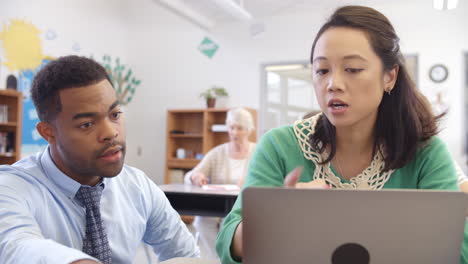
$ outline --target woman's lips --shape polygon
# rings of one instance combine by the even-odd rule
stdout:
[[[343,114],[348,110],[349,106],[347,103],[339,99],[332,99],[328,101],[328,107],[331,114],[338,115]]]

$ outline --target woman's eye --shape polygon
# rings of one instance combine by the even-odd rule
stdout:
[[[327,69],[318,69],[317,71],[316,69],[316,74],[319,75],[323,75],[329,72],[328,71]]]
[[[357,68],[346,68],[346,71],[350,73],[358,73],[362,71],[363,71],[363,69]]]

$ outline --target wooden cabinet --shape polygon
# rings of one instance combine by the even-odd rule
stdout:
[[[180,169],[185,172],[195,167],[200,161],[197,156],[203,155],[216,146],[229,141],[228,132],[216,132],[212,131],[212,126],[216,124],[221,125],[225,125],[226,116],[228,109],[223,109],[212,108],[208,109],[197,109],[175,110],[168,110],[167,115],[166,146],[166,160],[165,183],[171,183],[169,172],[173,169]],[[257,117],[256,109],[245,108],[252,114],[255,126],[255,130],[251,134],[249,139],[256,143]],[[184,149],[185,158],[177,158],[177,149]]]
[[[4,90],[0,90],[0,164],[12,164],[21,158],[21,142],[22,120],[23,93],[13,90],[2,89]]]

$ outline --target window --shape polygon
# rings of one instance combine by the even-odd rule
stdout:
[[[262,134],[273,128],[289,124],[293,124],[295,120],[301,119],[307,113],[311,111],[315,111],[320,109],[317,102],[312,84],[310,64],[303,60],[302,62],[286,63],[266,64],[262,66],[262,86],[260,114],[260,133]]]

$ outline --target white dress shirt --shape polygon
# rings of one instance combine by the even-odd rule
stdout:
[[[21,160],[11,166],[5,165],[0,166],[0,264],[33,264],[37,263],[58,264],[65,264],[81,259],[94,259],[81,251],[85,230],[85,207],[75,199],[75,195],[81,185],[61,172],[54,164],[47,149],[43,152]],[[176,257],[199,257],[200,252],[193,238],[175,210],[171,206],[163,192],[140,170],[126,165],[116,177],[103,179],[104,188],[101,200],[101,212],[103,223],[106,229],[111,250],[113,264],[131,264],[141,241],[151,246],[161,261]]]

